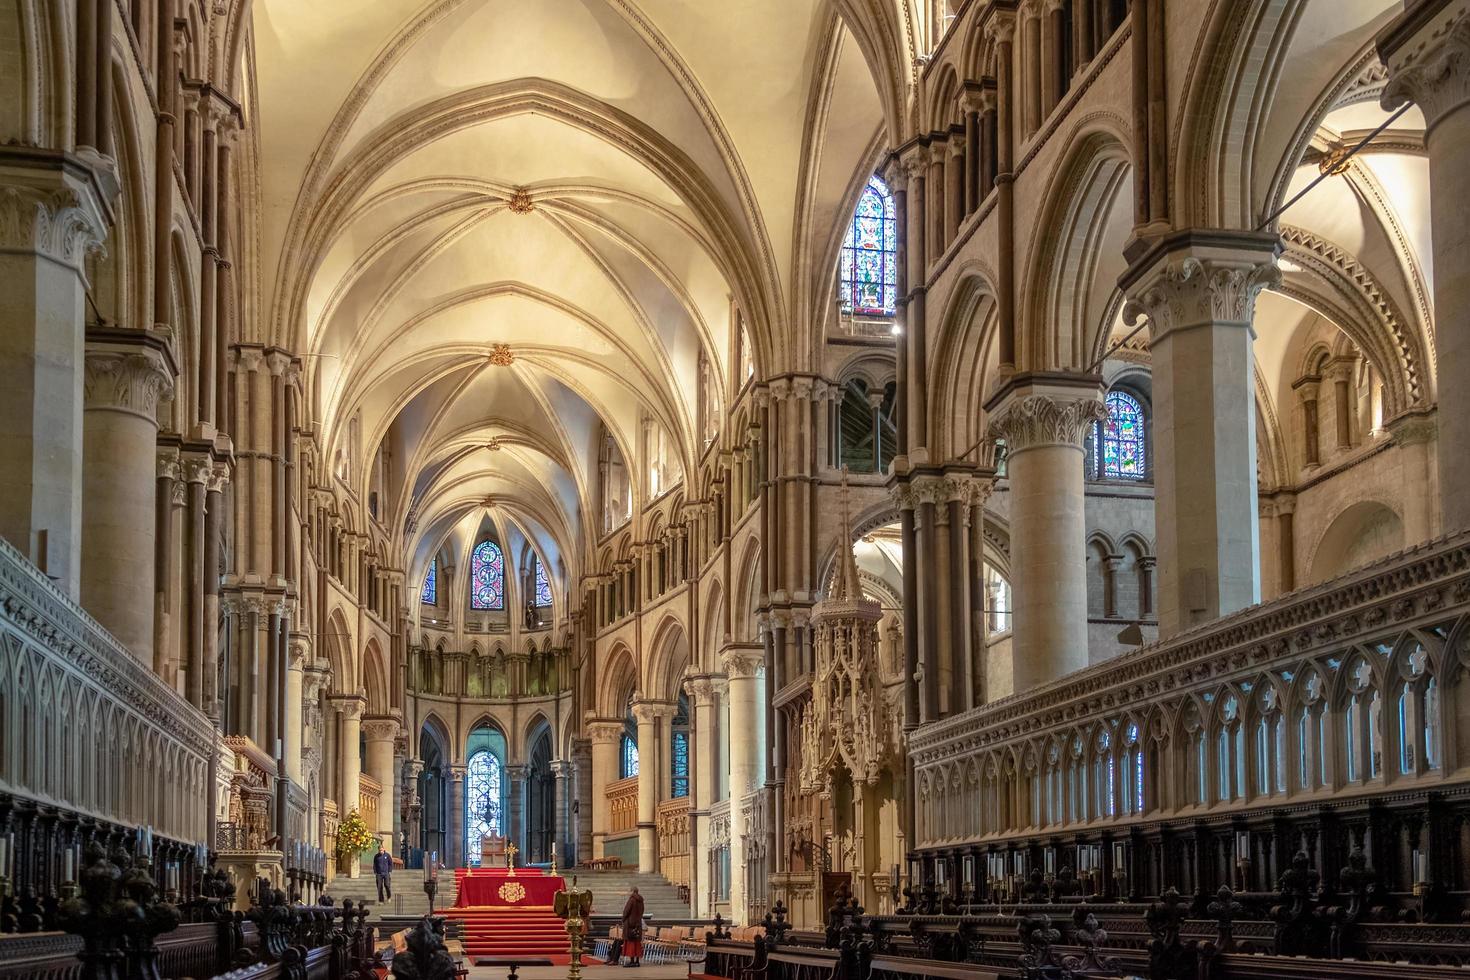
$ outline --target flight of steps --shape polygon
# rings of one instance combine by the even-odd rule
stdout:
[[[325,890],[339,907],[345,899],[352,899],[355,904],[364,901],[371,903],[369,921],[377,921],[380,916],[421,916],[428,911],[427,897],[423,889],[424,875],[422,870],[395,869],[391,877],[393,897],[384,903],[378,903],[375,880],[372,874],[366,871],[356,880],[341,875],[328,884]],[[451,870],[440,870],[435,901],[435,908],[453,907],[456,899],[456,880]]]
[[[593,915],[599,917],[620,915],[632,887],[637,887],[644,899],[645,913],[655,925],[690,918],[691,912],[689,904],[680,900],[677,888],[660,874],[643,874],[630,870],[564,872],[570,884],[572,873],[577,876],[577,887],[593,892]]]

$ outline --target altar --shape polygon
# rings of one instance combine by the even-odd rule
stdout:
[[[514,877],[504,868],[482,869],[469,868],[456,870],[458,893],[455,907],[525,908],[540,907],[551,908],[555,893],[563,889],[565,884],[562,876],[549,874],[538,868],[517,868]]]

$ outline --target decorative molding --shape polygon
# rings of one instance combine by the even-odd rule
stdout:
[[[1384,110],[1392,112],[1410,100],[1419,106],[1426,120],[1426,132],[1431,131],[1440,120],[1470,99],[1470,17],[1463,8],[1450,15],[1449,19],[1426,25],[1430,29],[1417,31],[1412,41],[1391,52],[1380,50],[1387,65],[1389,77],[1380,97],[1380,104]]]
[[[731,649],[723,652],[720,656],[721,666],[730,680],[754,678],[763,665],[763,657],[759,652],[750,650],[736,649]]]
[[[992,419],[990,429],[994,437],[1004,439],[1009,455],[1030,448],[1060,445],[1080,447],[1093,422],[1107,420],[1107,411],[1100,397],[1075,397],[1061,398],[1040,394],[1026,394],[1008,401]]]
[[[1274,261],[1230,260],[1187,255],[1181,258],[1170,258],[1160,264],[1136,286],[1123,311],[1124,322],[1131,326],[1144,316],[1148,317],[1152,344],[1173,330],[1208,324],[1250,324],[1256,298],[1261,289],[1280,284],[1280,273]]]
[[[88,411],[99,410],[119,411],[138,416],[155,425],[158,401],[172,396],[174,388],[172,375],[163,356],[156,351],[146,348],[127,350],[100,348],[85,351],[84,402]]]
[[[101,251],[108,232],[99,215],[77,191],[68,187],[52,189],[13,184],[0,186],[0,252],[34,252],[69,267],[85,278],[85,262],[89,253]]]

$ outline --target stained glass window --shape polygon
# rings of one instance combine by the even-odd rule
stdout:
[[[502,610],[504,606],[504,563],[502,551],[493,541],[486,540],[476,545],[472,557],[471,592],[471,608],[477,610]]]
[[[551,588],[546,576],[544,566],[539,559],[534,559],[535,577],[535,604],[539,607],[551,606],[553,602]]]
[[[437,604],[437,559],[434,559],[431,563],[424,579],[421,595],[421,600],[423,604],[433,605]]]
[[[843,312],[863,316],[891,316],[895,313],[897,273],[897,224],[894,204],[888,189],[881,179],[875,176],[870,178],[860,198],[841,250],[839,275],[840,283],[840,300]]]
[[[639,753],[636,741],[625,733],[621,739],[620,778],[627,778],[639,775]]]
[[[1095,476],[1100,479],[1144,480],[1146,476],[1146,444],[1144,412],[1140,402],[1126,391],[1114,390],[1107,394],[1105,401],[1108,416],[1107,420],[1095,423],[1093,438],[1093,467]]]
[[[686,797],[689,793],[689,745],[687,732],[675,731],[672,737],[672,794],[674,798]]]
[[[502,764],[499,758],[489,750],[482,749],[471,756],[468,762],[466,780],[466,853],[472,863],[478,863],[481,852],[481,839],[485,836],[503,836],[502,808],[501,804]]]

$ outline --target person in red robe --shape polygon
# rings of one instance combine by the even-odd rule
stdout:
[[[644,900],[635,885],[631,890],[622,912],[621,923],[623,946],[622,954],[629,960],[623,965],[631,967],[641,967],[643,932]]]

